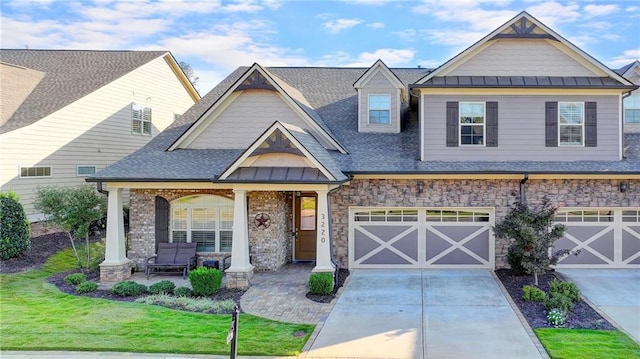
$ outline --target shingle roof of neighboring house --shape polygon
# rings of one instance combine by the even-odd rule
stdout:
[[[430,78],[423,84],[411,87],[462,87],[467,88],[471,87],[490,88],[534,88],[538,87],[545,88],[599,88],[604,89],[619,88],[621,89],[632,88],[632,86],[625,85],[614,79],[607,77],[560,77],[538,76],[445,76]]]
[[[622,161],[540,161],[456,162],[420,161],[420,134],[418,121],[404,119],[401,132],[397,134],[371,133],[359,133],[357,127],[358,96],[352,85],[368,68],[287,68],[273,67],[268,71],[299,91],[315,110],[348,153],[320,149],[324,156],[330,156],[344,174],[385,173],[425,174],[458,173],[640,173],[640,135],[626,135],[626,144],[631,148],[627,152],[627,159]],[[92,180],[210,180],[221,174],[244,150],[175,150],[167,153],[167,148],[239,78],[248,68],[244,67],[236,70],[205,96],[167,130],[142,149],[97,174]],[[421,68],[391,69],[406,86],[425,76],[431,70]]]
[[[622,76],[631,68],[635,65],[640,66],[640,61],[636,60],[636,61],[630,63],[618,69],[614,70],[616,73]]]
[[[58,110],[145,64],[168,53],[167,51],[97,51],[75,50],[22,50],[0,49],[0,62],[16,65],[45,73],[43,78],[8,120],[0,128],[0,133],[5,133],[29,125]],[[9,95],[3,91],[2,97]]]

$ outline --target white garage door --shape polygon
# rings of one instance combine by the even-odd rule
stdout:
[[[609,209],[605,208],[579,208],[577,209],[562,209],[557,212],[556,222],[566,225],[566,234],[554,244],[556,249],[581,249],[579,256],[570,255],[559,261],[557,267],[562,268],[640,268],[640,208]]]
[[[349,258],[350,268],[473,268],[494,269],[494,257],[495,251],[493,234],[491,228],[495,221],[494,210],[490,208],[350,208]]]

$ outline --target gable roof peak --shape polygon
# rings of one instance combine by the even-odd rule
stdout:
[[[397,88],[403,89],[405,87],[403,83],[395,73],[380,59],[379,59],[370,67],[358,78],[352,86],[357,89],[364,87],[371,79],[378,72],[380,72]]]

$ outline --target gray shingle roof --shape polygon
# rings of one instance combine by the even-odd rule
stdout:
[[[625,85],[614,79],[609,77],[560,77],[538,76],[443,76],[430,78],[424,84],[412,86],[416,88],[431,87],[462,87],[466,88],[470,87],[491,88],[591,88],[612,89],[610,88],[630,89],[634,87]]]
[[[334,173],[337,168],[346,175],[369,173],[418,173],[422,174],[461,173],[640,173],[640,135],[625,135],[628,159],[621,161],[571,161],[561,162],[539,161],[471,162],[423,162],[419,160],[420,152],[419,127],[417,121],[403,121],[402,132],[398,134],[357,133],[357,94],[352,85],[367,69],[363,68],[287,68],[275,67],[267,69],[276,76],[300,91],[348,153],[344,155],[337,151],[327,151],[314,140],[313,154]],[[179,179],[183,180],[194,179],[209,180],[219,175],[241,154],[243,150],[180,150],[165,152],[168,147],[238,79],[247,68],[243,67],[236,70],[191,108],[168,130],[163,133],[142,149],[96,175],[96,179],[109,180]],[[390,69],[407,85],[413,83],[428,73],[430,69],[413,68],[409,69]],[[307,149],[308,140],[303,140]]]
[[[0,133],[5,133],[31,124],[56,111],[143,65],[169,52],[165,51],[97,51],[75,50],[22,50],[0,49],[0,61],[46,73],[44,77],[6,123],[0,127]],[[1,96],[10,95],[5,93]]]

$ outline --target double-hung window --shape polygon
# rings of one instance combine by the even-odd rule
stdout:
[[[390,124],[391,98],[391,96],[387,94],[382,95],[369,95],[369,124]]]
[[[559,146],[582,146],[584,143],[584,126],[585,122],[584,111],[584,103],[580,102],[558,102],[558,124]]]
[[[132,128],[131,130],[133,134],[147,135],[151,135],[152,113],[151,108],[147,107],[142,107],[132,103],[131,110]]]
[[[624,99],[624,113],[625,123],[640,124],[640,94],[634,94]]]
[[[204,195],[181,198],[171,203],[171,241],[175,243],[197,243],[197,252],[230,252],[232,244],[233,208],[233,200],[217,196]]]
[[[469,145],[484,146],[485,144],[486,129],[485,114],[485,102],[459,102],[459,124],[460,134],[459,143],[462,145]]]

